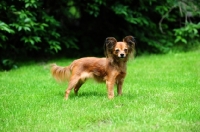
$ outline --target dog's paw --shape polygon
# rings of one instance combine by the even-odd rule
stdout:
[[[113,97],[115,96],[108,96],[108,100],[109,98],[110,100],[115,98]]]

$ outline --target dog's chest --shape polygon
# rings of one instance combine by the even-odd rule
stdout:
[[[124,71],[123,71],[119,72],[120,73],[116,76],[116,80],[120,80],[125,78],[126,74],[126,72]]]

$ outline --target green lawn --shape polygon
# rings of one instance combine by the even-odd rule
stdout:
[[[68,64],[73,60],[65,60],[63,59],[49,62],[48,64],[32,63],[24,65],[17,69],[6,72],[0,72],[0,131],[3,132],[63,132],[71,132],[69,131],[82,132],[195,132],[200,131],[200,51],[195,51],[184,53],[176,53],[164,55],[152,55],[137,57],[128,63],[128,73],[123,88],[123,96],[116,97],[112,100],[107,100],[107,93],[105,84],[99,84],[92,81],[86,82],[81,88],[77,97],[72,91],[68,100],[64,100],[64,94],[67,84],[59,84],[51,77],[49,69],[49,64],[53,62],[63,66]]]

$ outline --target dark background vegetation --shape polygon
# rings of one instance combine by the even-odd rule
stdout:
[[[128,35],[133,35],[137,41],[137,54],[148,53],[165,53],[169,52],[176,47],[179,50],[186,50],[197,45],[199,40],[200,18],[200,0],[144,0],[126,0],[122,1],[118,0],[61,0],[57,1],[53,0],[0,0],[0,53],[1,69],[8,69],[13,68],[15,61],[30,59],[48,59],[60,56],[68,58],[69,57],[98,56],[103,56],[103,44],[106,37],[112,36],[119,40]]]

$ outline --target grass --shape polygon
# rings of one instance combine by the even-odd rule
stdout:
[[[123,88],[123,96],[114,98],[113,100],[108,100],[106,90],[105,84],[98,84],[92,81],[86,82],[79,91],[79,95],[76,97],[72,91],[68,100],[64,101],[64,92],[67,84],[59,84],[51,77],[48,64],[30,63],[8,72],[0,72],[0,132],[46,132],[53,131],[64,132],[68,131],[83,132],[134,132],[132,131],[141,132],[196,132],[200,130],[200,56],[199,58],[200,51],[195,51],[191,52],[162,55],[154,55],[137,57],[135,60],[128,63],[128,73]],[[73,60],[66,60],[63,59],[55,61],[60,65],[64,65],[68,64]]]

